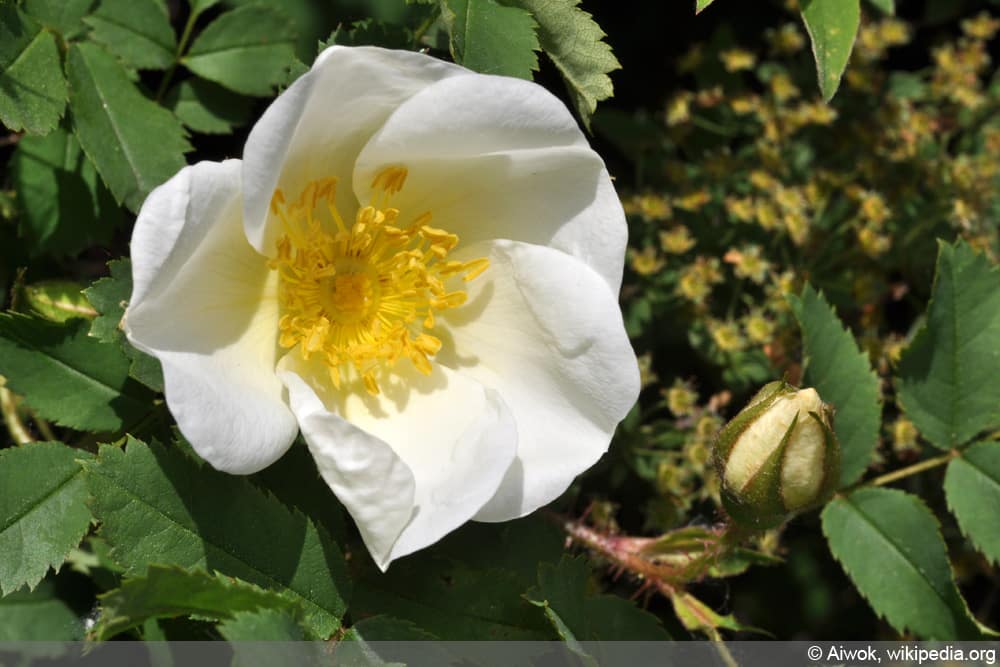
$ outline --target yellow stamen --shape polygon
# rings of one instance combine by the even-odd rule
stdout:
[[[431,212],[420,213],[408,224],[400,219],[400,210],[387,206],[394,195],[402,190],[409,172],[402,166],[383,168],[371,182],[375,193],[370,204],[359,208],[352,223],[346,222],[336,207],[336,178],[325,178],[309,182],[294,202],[289,203],[281,189],[275,190],[269,208],[284,230],[268,266],[279,273],[282,314],[279,321],[279,344],[286,349],[298,348],[304,360],[314,357],[326,361],[332,386],[340,389],[345,373],[360,378],[368,394],[380,393],[379,380],[399,359],[407,358],[420,373],[432,373],[431,359],[443,346],[440,339],[425,332],[436,324],[436,313],[461,306],[467,299],[466,291],[448,287],[449,281],[460,277],[465,283],[482,274],[490,266],[487,257],[461,262],[447,259],[459,242],[457,235],[429,226]]]

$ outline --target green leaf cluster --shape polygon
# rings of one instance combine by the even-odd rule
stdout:
[[[448,33],[450,50],[455,61],[477,71],[531,79],[533,71],[538,69],[537,51],[543,51],[557,67],[570,94],[577,112],[587,127],[599,101],[612,97],[613,87],[608,74],[621,66],[604,40],[605,34],[589,14],[579,7],[579,0],[439,0],[442,17]]]
[[[943,485],[948,505],[971,542],[992,561],[1000,560],[1000,544],[997,540],[996,509],[1000,500],[1000,443],[993,441],[976,442],[985,432],[1000,428],[1000,392],[991,381],[1000,371],[1000,270],[962,241],[954,244],[940,243],[935,279],[925,324],[906,349],[898,366],[897,387],[900,404],[928,442],[950,453],[933,463],[948,463]],[[974,619],[956,586],[937,519],[920,499],[902,491],[867,487],[835,499],[823,510],[823,529],[833,553],[866,600],[900,632],[911,632],[925,639],[980,639],[986,630]],[[859,354],[850,333],[842,329],[824,300],[808,286],[794,305],[803,331],[810,383],[844,401],[851,430],[843,438],[845,461],[854,460],[850,473],[846,469],[841,482],[850,484],[863,472],[872,455],[876,431],[869,429],[859,435],[854,432],[873,420],[877,426],[877,387],[867,363]]]

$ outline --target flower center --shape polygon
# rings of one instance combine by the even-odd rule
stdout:
[[[379,377],[393,368],[398,360],[406,357],[422,373],[431,374],[431,359],[441,347],[441,340],[428,332],[435,327],[435,313],[461,306],[468,298],[464,289],[449,289],[448,283],[458,278],[468,283],[490,266],[487,257],[464,262],[447,259],[459,242],[458,236],[430,226],[431,213],[418,214],[408,225],[400,224],[400,210],[388,206],[392,197],[402,189],[408,172],[404,167],[389,167],[381,171],[372,182],[373,201],[358,209],[353,224],[347,225],[335,206],[336,178],[326,178],[308,182],[296,201],[288,203],[281,189],[275,189],[270,208],[282,223],[284,234],[278,239],[276,256],[267,263],[280,277],[279,295],[282,313],[279,323],[279,345],[289,349],[298,347],[304,360],[316,355],[326,363],[333,384],[339,388],[344,373],[357,372],[369,394],[379,394]]]

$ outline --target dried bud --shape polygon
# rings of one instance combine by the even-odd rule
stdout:
[[[737,523],[759,529],[774,527],[793,514],[821,504],[831,496],[839,479],[840,463],[839,446],[832,430],[832,409],[823,403],[815,389],[798,389],[782,381],[775,381],[763,387],[740,413],[720,431],[715,448],[716,463],[722,483],[722,500],[727,511]]]

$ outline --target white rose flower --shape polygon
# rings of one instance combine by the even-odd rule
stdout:
[[[523,516],[556,498],[607,450],[613,431],[638,397],[639,373],[617,303],[627,234],[624,215],[604,164],[587,142],[564,105],[538,85],[513,78],[481,75],[421,54],[372,48],[332,47],[270,106],[249,134],[242,159],[190,165],[150,194],[139,214],[131,244],[134,286],[124,325],[130,341],[162,362],[167,404],[195,451],[218,470],[241,475],[258,471],[281,457],[301,431],[323,478],[353,517],[376,563],[384,570],[392,560],[432,544],[468,520],[501,521]]]

